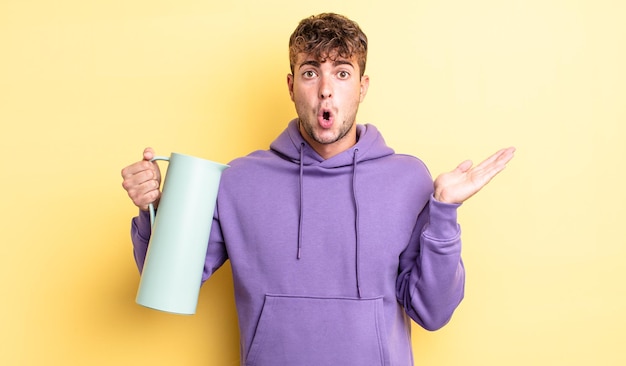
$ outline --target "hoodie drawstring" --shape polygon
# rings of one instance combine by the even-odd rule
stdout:
[[[305,143],[301,143],[300,154],[299,180],[300,195],[299,200],[299,221],[298,228],[297,259],[299,260],[301,257],[302,235],[303,227],[303,194],[304,196],[303,187],[303,164]]]
[[[357,167],[357,158],[358,148],[354,149],[353,162],[353,171],[352,184],[353,198],[355,210],[355,257],[356,279],[356,285],[357,289],[358,297],[361,298],[360,278],[360,253],[359,220],[359,208],[357,196],[356,180],[357,174],[356,175]]]
[[[359,213],[359,208],[357,196],[357,173],[357,158],[358,148],[354,148],[353,163],[352,189],[355,212],[355,257],[356,279],[356,285],[358,297],[362,298],[360,285],[361,281],[360,270],[360,258]],[[298,232],[297,255],[298,261],[301,257],[302,242],[303,232],[303,220],[304,208],[303,210],[304,192],[303,182],[304,174],[304,165],[303,161],[305,144],[301,142],[300,151],[299,174],[299,211]]]

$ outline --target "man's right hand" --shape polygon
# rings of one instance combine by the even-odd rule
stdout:
[[[121,172],[123,179],[122,185],[135,205],[146,212],[150,203],[154,203],[155,209],[158,204],[161,194],[160,188],[161,178],[160,170],[156,162],[149,161],[155,157],[154,149],[147,147],[143,153],[143,160],[135,163],[124,168]]]

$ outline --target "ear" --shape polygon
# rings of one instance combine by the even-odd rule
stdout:
[[[287,80],[288,88],[291,100],[293,101],[294,99],[294,93],[293,89],[294,85],[294,77],[292,74],[288,74],[287,76]]]
[[[360,83],[360,101],[361,103],[364,99],[367,93],[369,86],[369,76],[365,75],[364,74],[361,78]]]

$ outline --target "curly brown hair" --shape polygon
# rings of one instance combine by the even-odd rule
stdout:
[[[353,21],[342,15],[331,13],[324,13],[303,19],[292,34],[289,41],[289,56],[291,72],[293,73],[298,53],[305,53],[313,56],[319,60],[323,60],[327,58],[334,59],[335,57],[350,58],[355,55],[360,71],[360,76],[364,76],[367,54],[367,38],[356,22]]]

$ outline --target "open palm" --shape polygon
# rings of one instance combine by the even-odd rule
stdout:
[[[467,160],[458,165],[453,171],[439,175],[435,180],[434,185],[434,196],[437,201],[448,203],[462,203],[482,189],[494,177],[505,168],[507,163],[513,158],[515,150],[514,146],[500,150],[473,168],[473,161]]]

